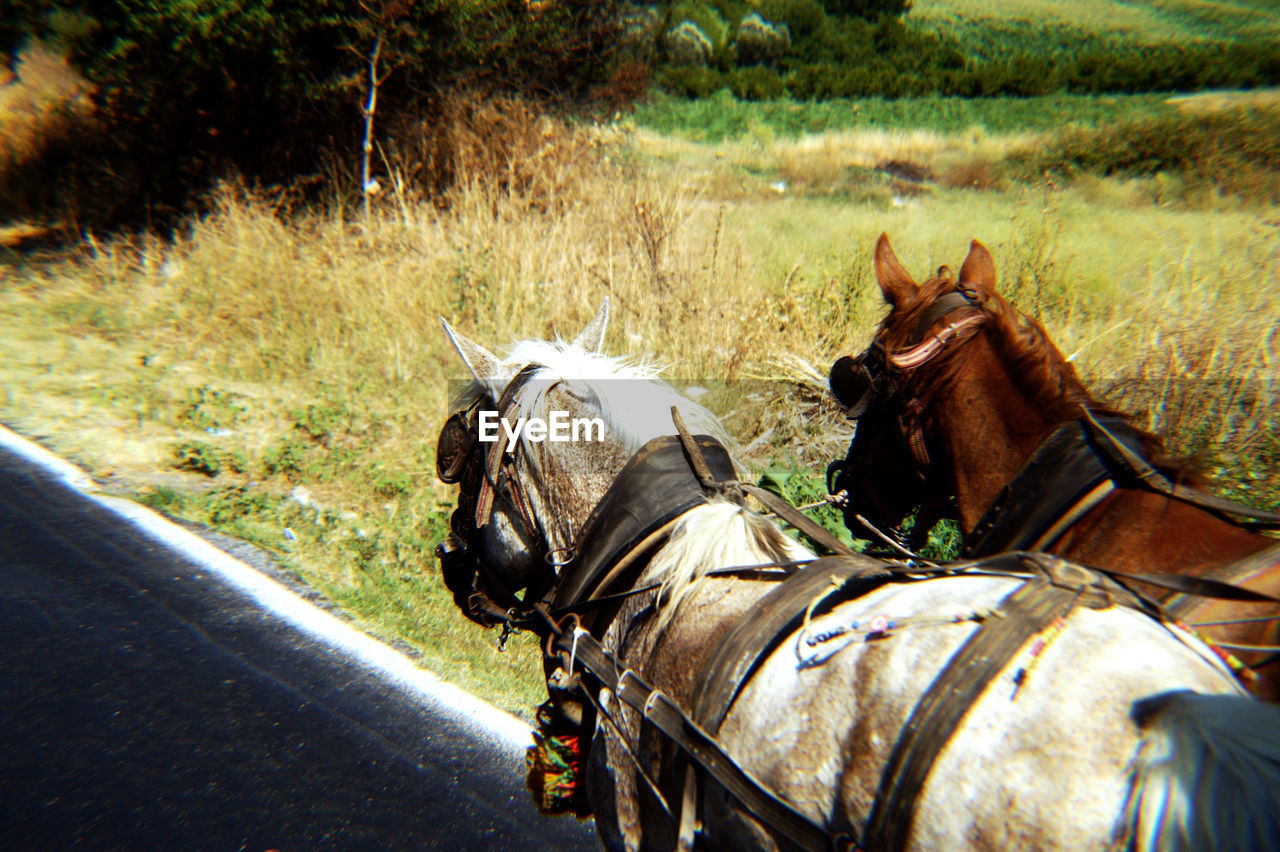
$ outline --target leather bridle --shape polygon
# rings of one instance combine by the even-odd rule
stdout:
[[[924,405],[921,398],[911,392],[914,371],[965,340],[988,319],[976,294],[962,286],[940,296],[923,312],[906,347],[891,352],[886,345],[883,327],[865,351],[856,357],[845,356],[834,362],[828,382],[837,400],[846,407],[847,417],[858,422],[846,459],[831,463],[827,472],[829,493],[843,496],[842,511],[851,530],[865,525],[863,518],[872,518],[888,527],[888,532],[900,542],[905,538],[897,525],[905,513],[896,510],[893,497],[886,493],[872,463],[897,449],[885,443],[897,440],[912,462],[909,478],[926,496],[938,490],[933,487],[934,465],[923,423]],[[929,333],[941,321],[963,309],[979,311],[954,318],[939,329]],[[921,534],[928,532],[917,522],[916,529]],[[913,505],[922,501],[912,498]]]
[[[453,413],[445,422],[438,440],[436,463],[439,480],[460,486],[457,505],[450,517],[450,532],[436,547],[435,553],[440,562],[443,577],[464,615],[485,626],[510,623],[515,612],[538,600],[552,580],[548,553],[534,512],[514,472],[518,445],[509,444],[504,433],[494,443],[479,440],[479,411],[496,410],[502,419],[514,411],[521,393],[542,367],[533,363],[518,371],[495,401],[491,393],[482,393],[468,408]],[[479,546],[479,531],[490,523],[497,499],[507,501],[527,538],[538,543],[532,557],[549,567],[542,577],[530,578],[528,585],[518,585],[504,568],[485,560]],[[524,600],[516,595],[523,587],[526,591]]]

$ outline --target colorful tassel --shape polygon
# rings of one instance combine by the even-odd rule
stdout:
[[[538,728],[533,732],[534,744],[526,752],[527,777],[526,784],[540,813],[551,816],[572,812],[581,817],[586,815],[580,789],[582,746],[580,732],[577,727],[556,717],[553,705],[548,702],[540,706],[537,713]]]

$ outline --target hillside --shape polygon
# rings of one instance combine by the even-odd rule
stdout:
[[[638,57],[657,59],[659,85],[670,93],[698,97],[725,87],[741,98],[766,99],[785,95],[802,100],[836,97],[947,95],[965,96],[1192,91],[1210,87],[1237,88],[1280,84],[1280,14],[1259,0],[1216,3],[1167,0],[1139,3],[1094,0],[1068,5],[1030,0],[993,5],[970,0],[927,0],[907,6],[893,0],[859,3],[807,0],[680,0],[643,7],[630,18],[629,43]]]
[[[1202,0],[1148,0],[1139,3],[1120,0],[1080,0],[1067,4],[1050,0],[1007,0],[998,4],[976,0],[915,0],[906,19],[911,28],[934,33],[960,46],[968,57],[991,60],[1029,53],[1075,52],[1087,45],[1178,45],[1248,43],[1280,40],[1280,11],[1271,0],[1224,0],[1215,3]]]

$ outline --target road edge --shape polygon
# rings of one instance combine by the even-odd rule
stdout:
[[[459,722],[479,733],[494,735],[519,750],[532,743],[530,725],[412,662],[408,657],[303,598],[289,588],[172,521],[131,500],[99,493],[93,479],[84,471],[39,444],[0,424],[0,446],[61,480],[64,485],[106,509],[165,546],[179,552],[245,593],[269,612],[319,642],[346,653],[403,688],[455,712]]]

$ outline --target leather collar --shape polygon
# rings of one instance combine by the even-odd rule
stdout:
[[[1098,485],[1108,479],[1124,478],[1124,471],[1114,469],[1108,461],[1111,455],[1100,448],[1086,420],[1078,419],[1063,424],[1041,443],[984,513],[966,539],[964,556],[974,557],[1014,550],[1028,549],[1035,543],[1043,550],[1054,542],[1038,540]],[[1136,452],[1141,453],[1141,439],[1122,419],[1098,417],[1118,439]]]
[[[608,576],[611,569],[669,523],[707,500],[707,492],[697,478],[679,438],[665,435],[649,442],[630,459],[585,522],[578,538],[578,551],[570,562],[563,566],[553,601],[554,608],[560,610],[603,593],[617,578]],[[694,439],[714,477],[723,483],[737,479],[731,459],[721,444],[709,435],[697,435]]]

